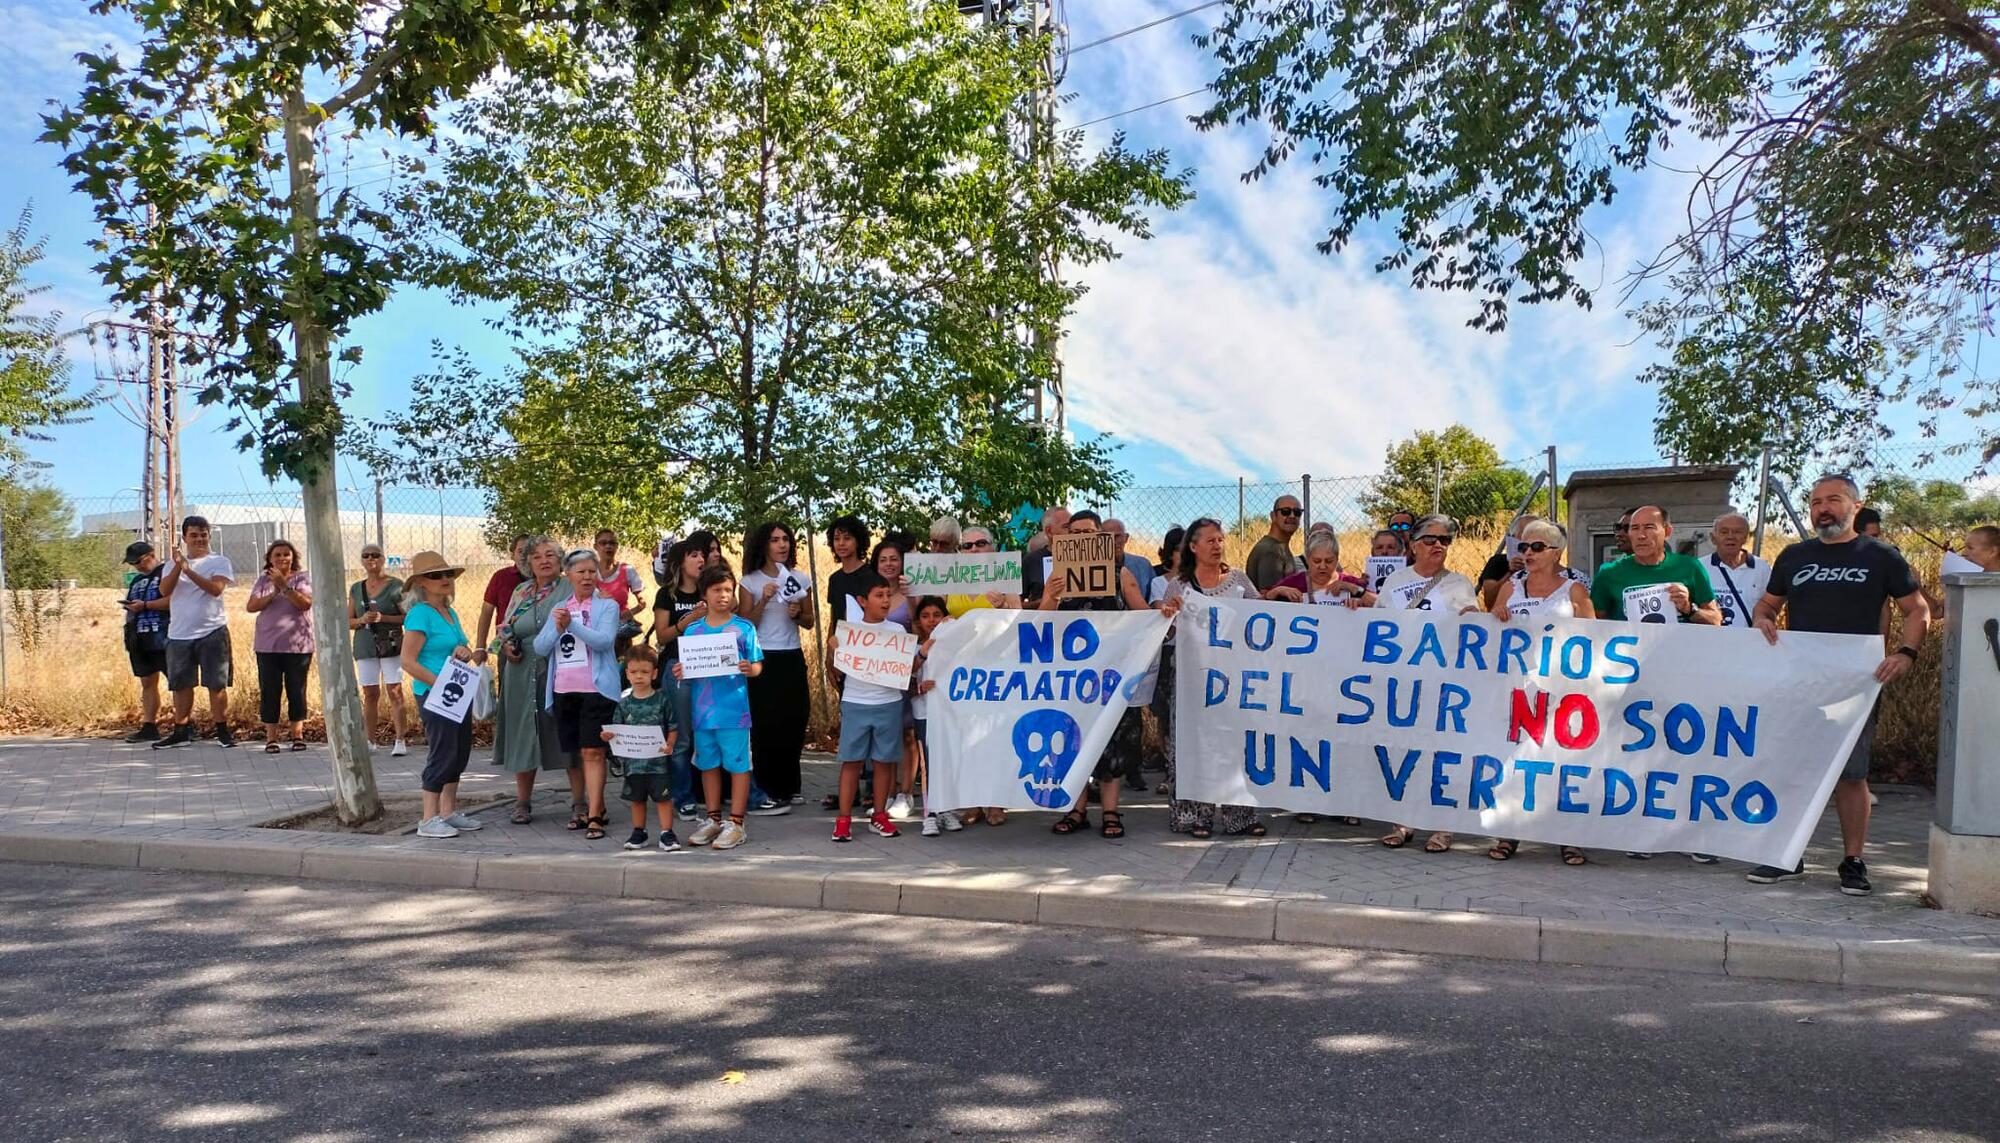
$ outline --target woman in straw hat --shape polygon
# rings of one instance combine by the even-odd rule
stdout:
[[[406,612],[401,660],[403,672],[409,676],[427,741],[427,755],[421,778],[424,819],[416,832],[423,838],[447,838],[482,827],[480,822],[456,810],[456,795],[459,779],[469,759],[472,728],[469,721],[459,723],[427,709],[424,700],[448,660],[453,659],[478,664],[485,661],[486,650],[471,648],[453,603],[456,580],[464,568],[447,562],[437,551],[423,551],[412,557],[406,588],[417,600]]]

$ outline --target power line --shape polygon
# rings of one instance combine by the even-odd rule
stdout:
[[[1159,107],[1201,94],[1210,90],[1208,86],[1204,86],[1181,94],[1152,102],[1094,119],[1075,125],[1071,130],[1077,130],[1143,111]]]
[[[1073,55],[1079,52],[1114,41],[1147,29],[1185,17],[1209,8],[1220,6],[1226,0],[1209,0],[1209,1],[1103,37],[1068,49],[1065,55]]]

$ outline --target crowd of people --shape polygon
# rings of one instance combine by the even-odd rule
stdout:
[[[455,604],[460,567],[434,551],[415,554],[402,579],[388,574],[380,546],[362,548],[363,577],[348,586],[348,627],[370,735],[403,756],[410,723],[401,688],[406,674],[426,743],[420,837],[447,839],[481,824],[456,808],[456,787],[470,759],[472,726],[430,711],[424,700],[451,658],[497,674],[492,764],[515,775],[514,823],[532,822],[538,774],[560,771],[567,786],[567,828],[594,842],[609,836],[608,782],[630,812],[626,849],[681,849],[675,822],[694,823],[685,844],[731,850],[747,841],[746,817],[788,814],[803,802],[801,762],[812,707],[806,655],[818,655],[839,693],[838,784],[821,806],[834,813],[833,841],[850,841],[857,813],[876,836],[894,837],[919,818],[925,837],[1007,822],[1006,809],[928,804],[925,660],[938,627],[977,608],[1176,612],[1188,594],[1322,605],[1491,614],[1504,623],[1559,618],[1750,627],[1775,643],[1787,629],[1896,637],[1875,676],[1889,684],[1910,668],[1931,622],[1931,606],[1899,551],[1856,527],[1867,522],[1854,481],[1831,475],[1813,484],[1809,508],[1814,533],[1767,562],[1747,550],[1750,523],[1732,512],[1711,523],[1707,557],[1682,550],[1666,508],[1644,504],[1619,517],[1612,557],[1588,573],[1565,565],[1569,536],[1556,521],[1521,515],[1475,580],[1445,566],[1459,530],[1449,517],[1395,512],[1369,540],[1374,580],[1344,567],[1338,534],[1326,523],[1305,528],[1301,503],[1283,495],[1241,569],[1225,560],[1225,526],[1210,517],[1168,530],[1155,562],[1129,550],[1126,527],[1093,511],[1051,506],[1027,545],[1022,591],[913,597],[903,563],[908,554],[994,551],[994,532],[941,517],[925,539],[895,531],[876,538],[858,517],[841,516],[826,527],[833,563],[819,591],[789,524],[769,521],[744,538],[740,576],[709,530],[657,545],[650,610],[640,570],[618,560],[620,537],[609,529],[574,551],[541,534],[515,537],[510,562],[487,581],[470,638]],[[226,713],[232,657],[224,598],[236,572],[211,546],[208,522],[190,516],[165,561],[145,542],[128,547],[127,648],[141,688],[143,724],[129,740],[165,749],[193,741],[195,688],[206,688],[216,741],[234,747]],[[292,543],[271,543],[250,592],[265,751],[303,750],[304,685],[312,654],[312,581]],[[1125,835],[1120,788],[1146,790],[1145,711],[1125,711],[1079,802],[1050,827],[1059,836],[1088,831],[1094,801],[1103,838]],[[1149,712],[1160,744],[1170,830],[1196,838],[1268,832],[1257,810],[1175,797],[1174,659],[1169,639]],[[908,692],[841,677],[833,665],[835,620],[915,631],[920,643]],[[1041,571],[1053,535],[1103,532],[1115,537],[1120,569],[1112,594],[1071,599]],[[1835,789],[1846,855],[1837,870],[1843,892],[1869,893],[1864,854],[1871,800],[1866,783],[1875,722],[1872,713]],[[680,644],[734,645],[721,673],[683,674]],[[2000,572],[2000,528],[1980,527],[1966,536],[1964,559]],[[624,727],[658,727],[658,747],[610,749]],[[1750,870],[1757,883],[1801,876],[1804,865]],[[1396,824],[1380,842],[1397,849],[1414,841],[1415,830]],[[1500,837],[1486,851],[1494,861],[1514,858],[1519,841]],[[1456,839],[1441,830],[1424,840],[1425,852],[1448,852]],[[1587,864],[1583,849],[1563,846],[1564,864]],[[163,714],[160,677],[172,701]]]

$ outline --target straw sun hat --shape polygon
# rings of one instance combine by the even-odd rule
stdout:
[[[464,570],[462,566],[448,563],[442,555],[435,551],[420,551],[412,557],[406,571],[407,577],[413,579],[432,574],[445,573],[454,579]]]

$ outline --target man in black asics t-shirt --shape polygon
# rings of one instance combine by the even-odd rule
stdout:
[[[1779,637],[1776,622],[1780,609],[1786,609],[1790,630],[1881,636],[1885,603],[1893,598],[1902,612],[1899,646],[1878,665],[1874,676],[1886,686],[1901,676],[1913,665],[1930,623],[1930,607],[1907,563],[1892,546],[1854,531],[1860,491],[1850,477],[1840,475],[1823,477],[1812,487],[1809,509],[1817,536],[1786,547],[1773,563],[1766,593],[1757,605],[1753,624],[1774,644]],[[1842,893],[1866,896],[1871,890],[1862,858],[1870,812],[1867,778],[1877,713],[1872,710],[1835,788],[1835,803],[1842,830],[1845,856],[1838,869]],[[1751,882],[1770,883],[1804,874],[1803,860],[1795,870],[1763,865],[1747,875]]]

